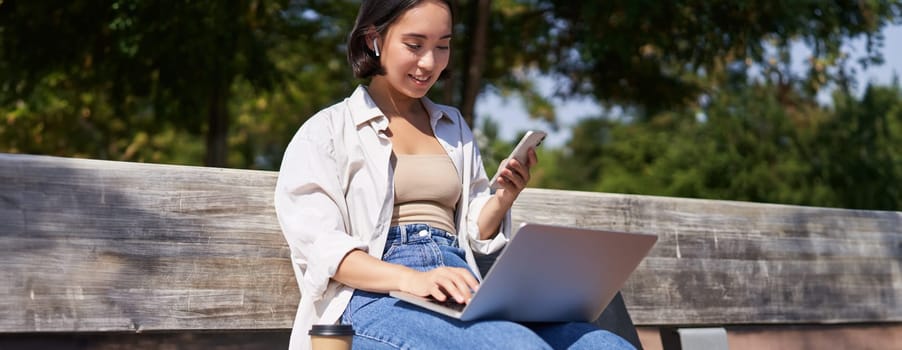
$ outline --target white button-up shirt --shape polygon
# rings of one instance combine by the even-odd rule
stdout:
[[[345,255],[355,248],[367,251],[371,256],[381,259],[394,206],[393,174],[390,165],[391,143],[385,132],[390,122],[370,97],[365,87],[360,86],[345,100],[321,111],[305,122],[286,148],[275,191],[275,207],[282,230],[290,249],[292,262],[301,293],[301,298],[291,337],[290,349],[306,349],[310,347],[308,332],[313,324],[332,324],[338,321],[354,290],[331,279]],[[506,215],[500,234],[489,240],[480,240],[477,219],[482,208],[491,195],[487,177],[472,133],[456,108],[436,104],[424,97],[423,103],[429,115],[434,134],[453,162],[463,183],[462,192],[455,215],[460,245],[466,252],[466,259],[472,270],[479,276],[474,254],[489,254],[498,251],[507,243],[510,217]]]

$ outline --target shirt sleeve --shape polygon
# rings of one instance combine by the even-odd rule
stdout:
[[[467,214],[467,230],[470,242],[470,246],[474,253],[484,255],[492,254],[502,249],[508,243],[511,223],[511,214],[509,209],[505,214],[498,231],[493,238],[484,240],[479,238],[480,234],[478,223],[479,215],[485,205],[492,195],[489,184],[489,180],[485,171],[479,150],[474,139],[472,150],[472,154],[470,158],[473,163],[470,184],[470,191],[471,195],[469,207],[469,211]]]
[[[367,245],[351,236],[347,227],[347,206],[340,179],[339,167],[336,161],[335,150],[328,140],[317,140],[303,133],[303,128],[286,149],[276,185],[274,200],[275,209],[284,235],[291,251],[292,262],[300,273],[297,277],[301,292],[315,300],[319,300],[345,255],[354,249],[367,250]],[[331,135],[331,133],[317,132],[321,135]]]

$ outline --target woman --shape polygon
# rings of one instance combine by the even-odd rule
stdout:
[[[417,295],[466,303],[479,283],[475,257],[499,251],[507,241],[510,208],[530,179],[530,169],[537,161],[535,151],[530,149],[527,164],[510,161],[502,172],[499,189],[492,195],[473,136],[457,109],[433,103],[425,95],[448,66],[452,33],[452,7],[449,1],[433,0],[363,1],[348,43],[348,57],[356,77],[371,80],[342,102],[320,111],[300,128],[286,150],[275,193],[276,210],[289,247],[302,296],[291,339],[291,349],[309,348],[307,332],[313,324],[353,324],[355,348],[372,349],[408,347],[422,349],[449,348],[491,348],[632,347],[619,337],[584,323],[524,325],[507,321],[464,322],[408,305],[385,294],[396,289]]]

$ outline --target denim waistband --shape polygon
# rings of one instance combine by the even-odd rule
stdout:
[[[407,225],[393,226],[389,228],[387,239],[387,244],[397,243],[402,244],[414,243],[426,240],[432,240],[441,245],[446,245],[454,247],[458,247],[457,236],[450,233],[444,230],[433,227],[426,224],[409,224]]]

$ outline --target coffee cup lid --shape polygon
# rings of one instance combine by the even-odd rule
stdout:
[[[355,334],[352,325],[345,325],[325,324],[323,325],[313,325],[311,329],[308,333],[309,335],[322,336],[346,336],[350,335],[352,336]]]

